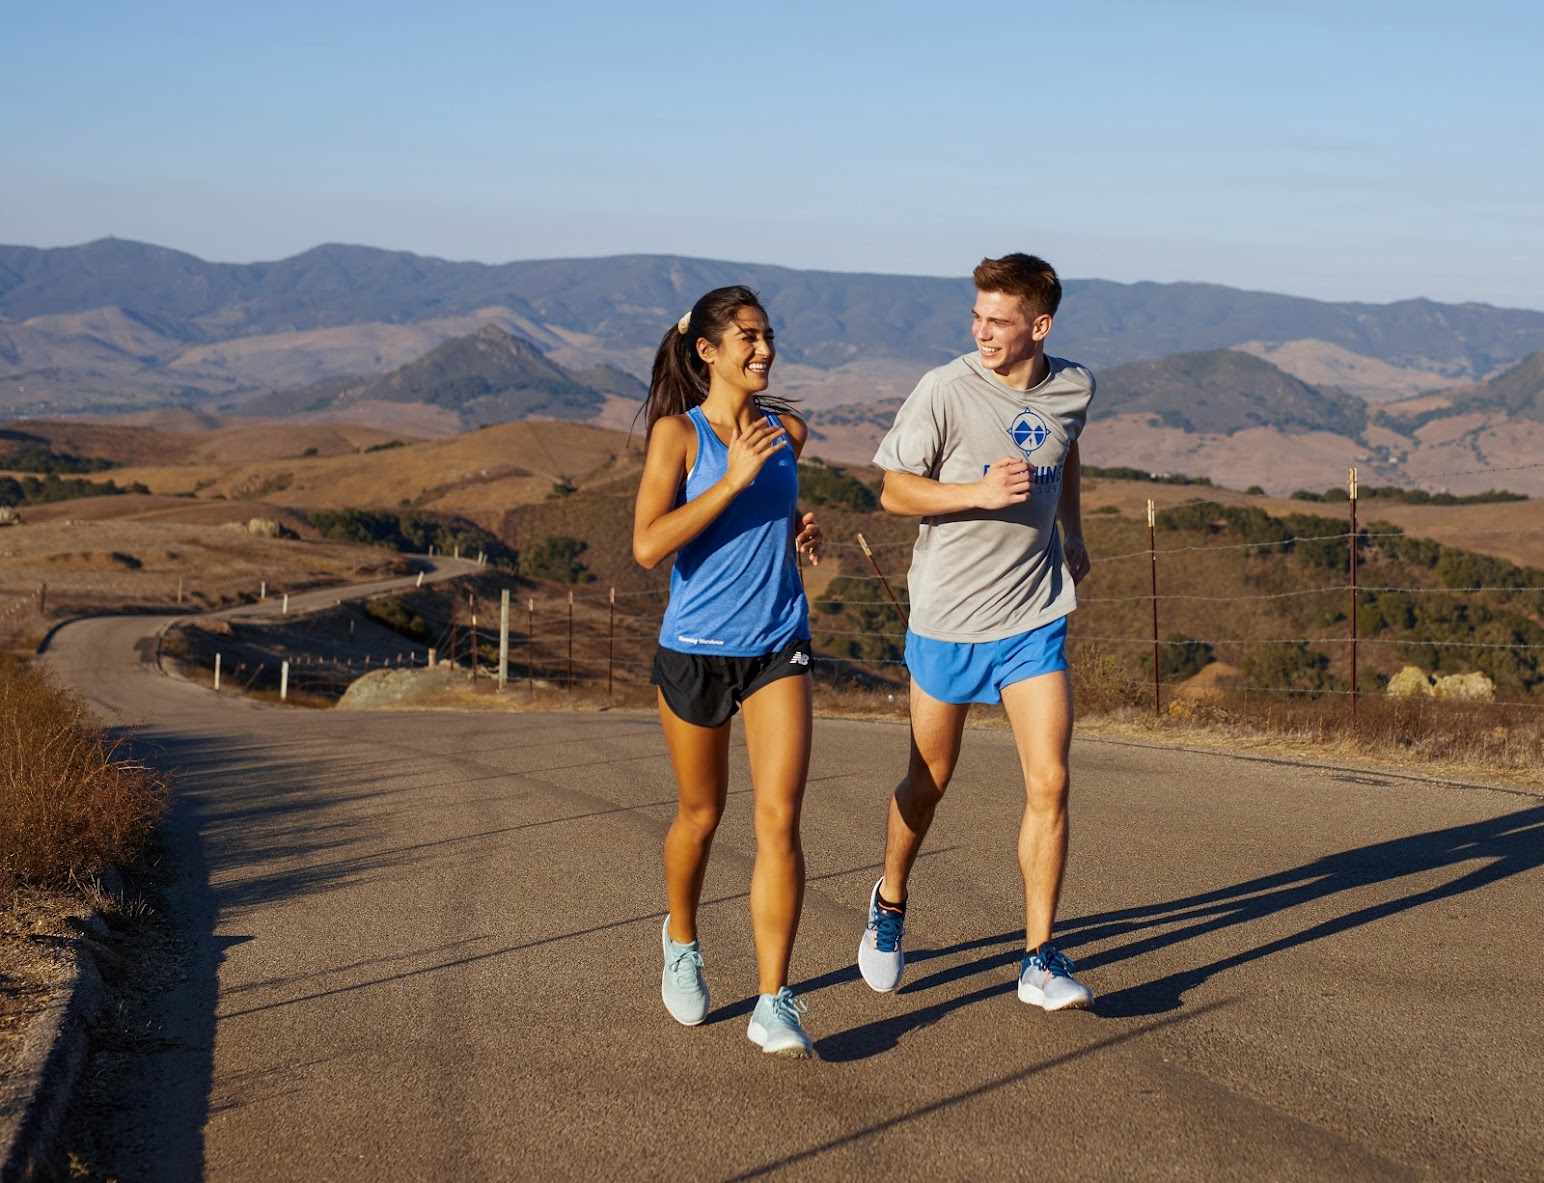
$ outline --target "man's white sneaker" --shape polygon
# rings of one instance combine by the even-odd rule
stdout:
[[[1038,1006],[1048,1011],[1073,1008],[1088,1008],[1093,1002],[1093,992],[1073,977],[1074,963],[1047,941],[1037,951],[1024,955],[1018,981],[1018,996],[1021,1001]]]
[[[901,945],[904,934],[904,914],[881,907],[879,903],[879,890],[882,880],[875,884],[871,892],[867,924],[858,950],[858,964],[864,981],[876,992],[889,992],[895,990],[901,981],[904,968],[904,955]]]

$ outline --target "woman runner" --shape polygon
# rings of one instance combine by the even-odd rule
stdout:
[[[806,881],[799,825],[812,730],[808,611],[795,551],[818,563],[822,538],[813,514],[798,515],[796,460],[807,438],[806,426],[785,401],[765,395],[775,351],[769,320],[754,292],[736,285],[711,291],[666,332],[655,359],[646,410],[647,454],[635,508],[633,548],[636,561],[649,570],[674,554],[670,598],[651,675],[658,692],[660,717],[678,786],[678,809],[663,846],[668,912],[663,929],[662,998],[671,1016],[684,1025],[700,1024],[709,1011],[696,918],[711,844],[727,800],[730,717],[742,708],[753,789],[756,853],[749,900],[760,977],[758,999],[746,1034],[768,1053],[807,1057],[812,1046],[800,1020],[805,1008],[788,987],[788,969]]]

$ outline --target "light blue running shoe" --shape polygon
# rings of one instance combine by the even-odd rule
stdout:
[[[683,1025],[693,1026],[701,1024],[707,1016],[709,1005],[709,994],[702,972],[704,962],[698,941],[682,944],[672,940],[669,933],[669,918],[667,914],[662,933],[664,960],[661,991],[663,1001],[671,1016]]]
[[[865,981],[874,991],[887,992],[895,990],[900,983],[904,967],[904,955],[901,945],[904,934],[904,914],[890,911],[879,906],[879,889],[882,879],[872,888],[866,928],[860,943],[858,954],[858,965]]]
[[[801,1015],[806,1012],[806,1005],[795,997],[787,986],[782,986],[775,995],[763,994],[759,997],[748,1026],[747,1037],[762,1048],[764,1052],[787,1057],[808,1057],[812,1051],[812,1042],[802,1026]]]
[[[1018,982],[1018,996],[1020,1000],[1050,1011],[1073,1008],[1088,1008],[1093,1002],[1093,992],[1071,975],[1076,965],[1049,942],[1045,942],[1039,949],[1024,956]]]

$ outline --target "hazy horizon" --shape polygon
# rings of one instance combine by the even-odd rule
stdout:
[[[0,238],[46,248],[114,236],[167,245],[213,261],[280,260],[325,242],[367,243],[445,259],[488,261],[665,254],[844,272],[955,277],[986,255],[1032,250],[1072,278],[1208,283],[1338,302],[1417,299],[1544,310],[1544,276],[1524,261],[1544,255],[1544,157],[1533,147],[1544,85],[1533,59],[1544,12],[1516,1],[1287,0],[1247,6],[1192,0],[1162,6],[1107,0],[1066,8],[960,10],[914,0],[840,6],[798,0],[765,9],[692,4],[662,11],[606,0],[558,7],[346,1],[239,8],[150,0],[138,6],[20,7],[6,22],[12,63],[0,86],[12,118],[0,204]]]
[[[776,267],[792,271],[856,276],[873,275],[900,278],[967,279],[971,268],[952,274],[911,271],[888,271],[869,268],[800,267],[762,259],[731,259],[664,251],[613,251],[587,254],[539,255],[514,258],[486,259],[436,255],[404,248],[361,242],[330,241],[316,243],[285,255],[247,258],[215,258],[171,244],[110,234],[87,240],[54,244],[6,242],[0,245],[40,250],[72,250],[106,241],[119,241],[181,253],[210,264],[232,266],[272,264],[330,247],[353,248],[405,254],[452,263],[464,263],[492,267],[512,264],[636,258],[673,258],[733,266]],[[1110,282],[1115,284],[1194,285],[1224,287],[1239,291],[1291,297],[1328,303],[1384,305],[1423,300],[1452,305],[1483,305],[1510,311],[1544,311],[1544,309],[1487,300],[1445,301],[1419,295],[1396,296],[1385,300],[1332,299],[1309,292],[1290,291],[1253,285],[1184,278],[1122,280],[1100,275],[1071,275],[1061,271],[1062,281]]]

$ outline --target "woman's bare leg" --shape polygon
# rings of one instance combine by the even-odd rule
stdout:
[[[776,679],[745,699],[742,705],[755,802],[756,851],[750,905],[758,962],[761,994],[774,994],[788,982],[788,969],[801,911],[805,882],[805,866],[800,833],[802,800],[807,778],[812,730],[811,677],[801,674]]]
[[[730,723],[714,728],[695,726],[675,716],[660,693],[658,710],[678,788],[677,812],[664,842],[664,863],[671,939],[684,944],[697,939],[697,912],[713,837],[725,807],[728,782],[727,758]]]

